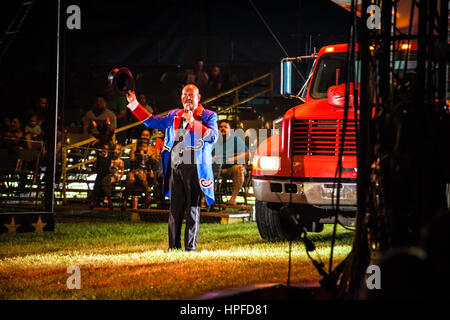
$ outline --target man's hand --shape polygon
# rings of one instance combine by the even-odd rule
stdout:
[[[190,111],[186,111],[186,109],[182,116],[189,124],[193,122],[194,121],[193,112],[189,110]]]
[[[129,103],[133,103],[132,102],[137,100],[136,97],[136,95],[134,91],[129,90],[126,94],[127,99]]]

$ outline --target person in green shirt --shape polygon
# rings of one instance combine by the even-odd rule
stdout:
[[[214,162],[213,168],[217,177],[219,175],[224,178],[231,178],[233,182],[231,197],[227,204],[236,205],[236,198],[244,182],[245,178],[246,170],[244,165],[248,159],[249,155],[249,150],[242,138],[232,132],[230,124],[226,119],[219,122],[218,128],[222,136],[218,140],[213,151],[214,158],[213,162]]]

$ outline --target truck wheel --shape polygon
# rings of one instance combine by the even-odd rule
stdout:
[[[266,202],[255,200],[255,215],[258,228],[260,235],[265,240],[276,242],[274,241],[298,240],[300,235],[301,234],[297,234],[293,221],[289,219],[282,219],[282,218],[278,210],[274,210],[268,207]]]

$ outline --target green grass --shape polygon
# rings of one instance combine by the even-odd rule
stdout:
[[[288,271],[288,242],[271,243],[261,240],[255,222],[221,225],[217,223],[202,223],[200,227],[198,251],[189,253],[181,251],[167,253],[167,223],[157,222],[132,223],[125,221],[109,220],[103,221],[71,218],[57,221],[54,233],[0,234],[0,299],[180,299],[228,288],[258,283],[286,283]],[[303,243],[293,243],[291,283],[318,281],[320,277],[305,254]],[[309,235],[318,248],[312,256],[321,259],[328,266],[332,226],[326,226],[322,233]],[[336,245],[334,252],[335,265],[349,253],[353,234],[339,227]],[[67,290],[66,281],[69,276],[66,271],[71,264],[81,268],[81,290]]]

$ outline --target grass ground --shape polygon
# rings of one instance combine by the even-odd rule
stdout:
[[[249,222],[224,225],[216,223],[202,223],[200,227],[198,252],[165,252],[167,245],[167,222],[147,222],[133,223],[117,219],[103,220],[102,219],[66,218],[57,218],[55,232],[20,234],[0,234],[0,299],[181,299],[228,288],[258,283],[286,283],[288,274],[288,242],[268,243],[260,238],[255,222]],[[291,283],[319,281],[320,277],[307,257],[302,243],[293,243]],[[310,234],[318,250],[312,256],[321,259],[328,266],[332,226],[327,226],[321,234]],[[339,227],[334,256],[334,266],[349,253],[353,234]],[[68,277],[67,268],[72,265],[79,266],[81,273],[81,289],[69,290],[66,285]]]

